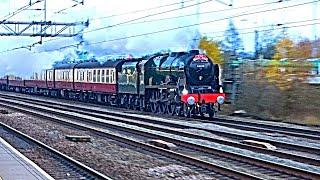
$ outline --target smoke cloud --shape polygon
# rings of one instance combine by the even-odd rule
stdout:
[[[24,49],[3,53],[0,58],[0,76],[7,74],[12,74],[26,78],[32,75],[33,72],[39,72],[43,69],[50,68],[55,61],[63,60],[66,56],[73,59],[77,59],[76,50],[88,51],[91,56],[120,55],[132,54],[136,57],[165,50],[176,51],[181,51],[186,50],[198,43],[198,34],[197,27],[184,28],[170,31],[132,38],[124,38],[127,37],[174,28],[196,23],[196,17],[188,17],[161,21],[157,21],[135,24],[125,24],[107,28],[89,33],[83,33],[82,37],[70,38],[60,38],[46,42],[44,38],[44,43],[33,48],[31,52]],[[158,3],[140,0],[134,2],[129,0],[120,2],[114,1],[107,1],[97,0],[85,1],[85,5],[76,7],[58,14],[53,13],[62,8],[60,4],[61,0],[55,1],[48,1],[48,5],[51,9],[46,18],[59,22],[63,22],[86,21],[88,18],[90,25],[83,32],[95,30],[97,28],[113,25],[133,19],[163,11],[179,8],[180,4],[164,8],[154,9],[150,11],[142,12],[121,16],[116,16],[109,18],[94,19],[101,17],[109,16],[125,12],[148,8],[163,4],[170,4],[174,2],[157,0]],[[8,44],[0,43],[0,49],[3,50],[13,48],[18,46],[31,44],[39,40],[34,38],[7,38],[0,37]],[[161,18],[193,13],[195,12],[195,8],[187,8],[185,9],[147,18],[131,22],[133,23],[147,21]],[[83,40],[83,44],[79,47],[74,47],[55,51],[55,49],[68,45],[78,43]],[[93,43],[102,41],[107,41],[98,45]],[[70,2],[62,7],[73,6]],[[113,40],[119,38],[125,39],[118,40]],[[193,4],[196,2],[190,2],[189,4]],[[141,8],[138,4],[143,5]],[[62,2],[66,4],[66,0]],[[15,6],[19,7],[19,4]]]

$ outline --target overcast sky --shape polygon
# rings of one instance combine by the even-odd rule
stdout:
[[[239,16],[233,19],[237,28],[240,29],[240,36],[243,40],[246,51],[253,51],[254,43],[254,34],[252,33],[255,29],[261,31],[269,29],[272,24],[276,24],[288,22],[294,22],[308,20],[319,17],[319,14],[314,14],[314,4],[310,4],[279,10],[263,13],[257,13],[245,16],[240,16],[246,13],[252,13],[272,9],[281,8],[303,3],[312,2],[312,0],[292,0],[288,2],[283,2],[245,8],[239,8],[243,6],[275,2],[279,0],[233,0],[233,6],[230,7],[225,4],[230,4],[231,0],[224,0],[205,2],[209,0],[185,0],[183,9],[163,14],[142,19],[134,22],[145,21],[174,16],[192,14],[198,12],[202,13],[220,10],[220,12],[200,14],[200,16],[191,16],[167,20],[149,22],[147,23],[121,25],[89,33],[84,34],[84,40],[88,43],[92,43],[103,40],[109,40],[167,29],[179,27],[192,24],[223,19],[222,20],[182,29],[133,38],[119,41],[115,41],[83,47],[88,50],[93,54],[102,55],[100,54],[112,53],[116,54],[123,53],[143,54],[145,52],[154,52],[162,49],[183,50],[188,49],[197,29],[199,29],[201,34],[213,37],[217,40],[223,39],[223,32],[227,27],[228,17]],[[62,9],[70,7],[75,3],[71,0],[47,0],[47,20],[63,22],[86,21],[89,17],[90,21],[90,27],[84,31],[89,31],[98,28],[116,24],[148,15],[182,7],[181,4],[155,9],[152,7],[181,2],[180,0],[84,0],[85,5],[80,5],[62,12],[63,13],[54,13]],[[40,69],[50,67],[53,61],[63,58],[65,54],[74,52],[73,48],[56,52],[34,53],[38,51],[51,50],[67,45],[72,44],[77,42],[72,38],[61,38],[57,40],[48,42],[38,46],[30,52],[25,49],[1,53],[0,64],[0,75],[7,73],[12,73],[27,76],[29,71],[37,71]],[[21,37],[0,37],[0,51],[31,44],[40,40],[39,38]],[[17,9],[27,4],[30,0],[0,0],[0,17],[3,17],[13,12]],[[19,13],[8,20],[14,21],[38,21],[43,20],[43,12],[30,10]],[[303,38],[313,38],[314,26],[303,26],[305,27],[293,28],[288,29],[290,36],[295,40]],[[151,9],[153,10],[121,16],[116,16],[109,18],[100,18],[142,9]],[[44,3],[39,3],[29,9],[43,8]],[[311,21],[298,24],[288,24],[289,27],[304,24],[314,23],[316,21]],[[203,3],[198,6],[191,6],[198,1]],[[241,30],[252,27],[258,27],[253,29]],[[4,32],[3,27],[0,27],[0,32]],[[320,1],[317,5],[319,10]]]

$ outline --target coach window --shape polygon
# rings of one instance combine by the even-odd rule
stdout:
[[[93,70],[93,82],[96,82],[96,70]]]
[[[79,81],[80,79],[80,71],[78,69],[76,75],[76,80]]]
[[[66,71],[66,80],[69,81],[69,71]]]
[[[115,76],[114,70],[111,70],[111,83],[114,83],[115,79],[114,75]]]
[[[92,71],[90,69],[88,72],[88,77],[87,75],[88,79],[87,81],[90,82],[92,81]]]
[[[85,71],[80,72],[83,74],[81,74],[82,78],[81,76],[82,80],[82,81],[86,81],[85,80],[86,75],[85,77]]]
[[[101,77],[101,82],[104,83],[105,81],[105,70],[102,70]]]
[[[110,70],[108,68],[106,71],[106,83],[110,83]]]
[[[100,82],[100,77],[101,79],[100,74],[100,70],[97,70],[97,82]]]
[[[87,82],[89,82],[89,71],[87,71]]]

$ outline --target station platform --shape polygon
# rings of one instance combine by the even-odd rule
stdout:
[[[44,171],[38,166],[22,154],[0,137],[0,180],[53,180],[53,178]]]

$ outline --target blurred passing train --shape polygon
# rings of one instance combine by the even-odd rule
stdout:
[[[57,65],[52,69],[47,69],[42,72],[39,78],[31,80],[19,80],[7,77],[0,79],[0,89],[5,90],[35,94],[79,100],[84,101],[91,101],[133,109],[158,113],[182,115],[189,117],[195,115],[203,115],[207,114],[212,118],[220,109],[220,105],[224,104],[225,94],[222,92],[219,66],[216,64],[205,55],[196,50],[188,52],[173,52],[169,54],[158,54],[143,58],[133,59],[109,60],[104,63],[96,62],[82,62]]]

